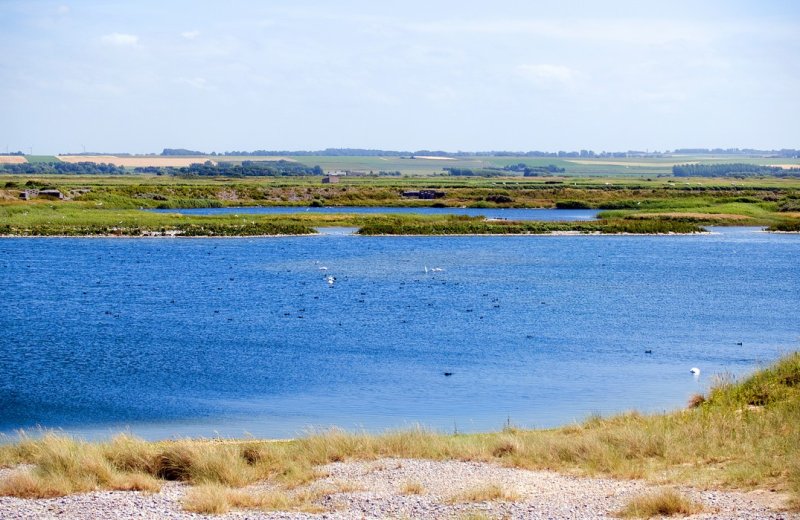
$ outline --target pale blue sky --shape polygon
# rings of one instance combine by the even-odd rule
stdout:
[[[503,1],[276,1],[176,2],[18,1],[0,0],[0,149],[61,153],[86,150],[110,152],[158,152],[166,146],[208,151],[342,147],[465,150],[610,150],[712,147],[800,148],[800,1]]]

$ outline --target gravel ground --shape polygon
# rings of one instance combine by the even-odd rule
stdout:
[[[336,493],[327,495],[319,501],[329,512],[314,515],[297,513],[232,512],[215,518],[236,519],[291,519],[312,518],[340,520],[397,518],[402,519],[459,519],[478,511],[489,518],[516,519],[609,519],[628,499],[653,488],[642,482],[572,477],[549,472],[520,470],[473,462],[385,459],[380,461],[332,463],[322,469],[328,476],[311,484],[312,488],[339,489]],[[181,511],[180,500],[187,488],[184,484],[169,482],[156,495],[136,492],[97,492],[45,500],[27,500],[0,496],[0,519],[190,519],[204,516]],[[696,490],[681,487],[681,492],[704,504],[708,512],[692,516],[697,519],[800,519],[800,515],[776,511],[773,507],[780,502],[781,496],[764,491],[747,493]],[[521,499],[515,502],[449,503],[448,499],[459,492],[493,484],[517,493]],[[401,490],[410,483],[422,488],[420,494],[402,494]],[[15,470],[0,470],[0,481]],[[254,485],[253,490],[265,489],[267,485]]]

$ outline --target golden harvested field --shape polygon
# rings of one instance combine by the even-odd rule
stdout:
[[[160,167],[181,167],[188,166],[195,163],[202,163],[209,159],[205,157],[166,157],[162,156],[144,157],[121,157],[109,155],[85,156],[81,155],[75,156],[61,155],[57,158],[63,162],[74,163],[82,162],[105,163],[110,163],[118,166],[129,167],[145,167],[149,166]]]
[[[0,155],[0,164],[17,164],[26,163],[27,161],[24,156],[20,156]]]

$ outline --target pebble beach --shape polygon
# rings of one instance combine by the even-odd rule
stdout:
[[[596,519],[617,518],[613,515],[631,498],[659,488],[642,482],[568,476],[546,471],[530,471],[474,462],[384,459],[367,462],[336,462],[320,468],[323,477],[308,486],[332,490],[316,501],[323,511],[319,513],[236,511],[211,517],[223,519],[319,519],[344,520],[369,519],[464,519],[469,518],[526,519]],[[36,500],[0,497],[0,518],[17,520],[28,519],[193,519],[210,517],[184,511],[181,502],[189,486],[169,481],[156,493],[101,491],[50,499]],[[688,518],[737,520],[760,519],[800,519],[800,514],[780,511],[783,496],[767,491],[742,492],[706,491],[680,487],[680,493],[702,504],[705,511]],[[496,484],[516,496],[514,501],[454,501],[453,497],[468,490]],[[0,480],[25,469],[0,469]],[[246,489],[254,492],[269,489],[267,484],[256,484]]]

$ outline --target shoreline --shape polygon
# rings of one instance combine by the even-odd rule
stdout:
[[[0,518],[131,518],[198,518],[193,513],[229,515],[230,519],[326,518],[344,520],[392,518],[539,518],[612,519],[643,496],[677,499],[687,505],[685,513],[696,518],[800,520],[800,494],[792,484],[798,473],[785,462],[797,459],[799,429],[785,426],[797,424],[799,389],[794,383],[800,373],[800,352],[791,353],[744,379],[714,387],[683,410],[650,414],[628,412],[549,430],[508,427],[488,434],[444,434],[422,429],[394,430],[378,435],[331,430],[281,442],[256,438],[147,441],[126,434],[104,441],[84,441],[58,433],[0,446]],[[764,400],[762,405],[752,405],[755,395]]]
[[[430,234],[378,234],[362,235],[357,233],[339,234],[316,233],[302,234],[258,235],[197,235],[193,236],[177,235],[129,235],[107,234],[77,235],[0,235],[0,239],[7,239],[24,238],[28,239],[69,238],[83,239],[90,238],[135,239],[218,239],[278,238],[313,237],[326,236],[347,237],[352,236],[365,238],[374,237],[514,237],[518,236],[531,237],[574,236],[684,236],[720,234],[716,232],[703,231],[695,232],[640,233],[619,232],[611,233],[604,233],[597,231],[588,232],[574,231],[553,231],[545,233],[462,233]],[[800,234],[800,232],[762,231],[768,233]]]

